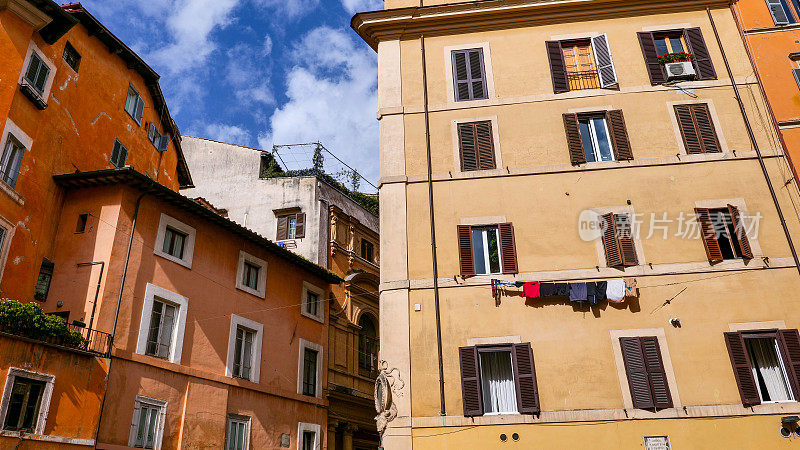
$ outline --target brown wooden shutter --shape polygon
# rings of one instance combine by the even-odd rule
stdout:
[[[602,241],[604,246],[606,257],[608,267],[619,267],[623,265],[623,261],[620,246],[616,234],[615,214],[610,213],[602,216],[603,224],[603,230]]]
[[[712,264],[723,261],[723,257],[710,216],[710,211],[706,208],[695,208],[695,214],[700,227],[701,236],[703,240],[709,262]]]
[[[616,228],[615,232],[618,242],[618,246],[622,259],[622,266],[634,266],[638,265],[638,258],[636,253],[633,235],[633,219],[630,215],[624,214],[615,214],[614,219]]]
[[[739,248],[744,259],[752,259],[753,255],[745,229],[744,223],[742,221],[740,213],[736,206],[728,204],[727,205],[738,241],[739,245]]]
[[[461,275],[466,277],[475,275],[472,247],[471,227],[467,225],[458,225],[457,230],[459,251],[460,267]]]
[[[791,329],[787,330],[778,330],[778,338],[780,342],[782,356],[784,360],[784,364],[787,370],[795,399],[800,398],[800,334],[797,329]]]
[[[578,117],[577,114],[563,114],[563,118],[569,152],[572,165],[578,165],[586,162],[586,158],[579,129]]]
[[[655,406],[653,399],[648,373],[648,369],[640,341],[639,337],[622,337],[620,340],[621,350],[624,362],[629,386],[634,407],[644,409],[653,409]]]
[[[492,125],[490,121],[481,121],[483,122],[462,123],[458,125],[458,131],[462,171],[485,170],[496,168],[494,153]]]
[[[478,169],[485,170],[495,169],[496,167],[494,155],[493,136],[491,121],[475,122],[475,128],[476,144],[478,159]]]
[[[673,404],[660,351],[660,347],[656,337],[641,337],[640,341],[645,359],[655,408],[658,409],[672,408]]]
[[[277,219],[277,233],[276,240],[283,240],[287,239],[288,221],[288,216],[279,216]]]
[[[510,223],[502,223],[498,225],[500,248],[502,263],[502,270],[504,274],[514,274],[518,273],[517,256],[515,246],[515,241],[513,225]]]
[[[522,414],[540,414],[540,407],[534,362],[530,343],[513,344],[514,368],[515,379],[517,394],[518,411]]]
[[[569,91],[569,82],[568,82],[566,66],[560,41],[546,41],[546,45],[550,66],[553,86],[555,94]]]
[[[295,238],[305,238],[305,231],[306,227],[305,224],[306,214],[301,212],[296,214],[295,231]]]
[[[697,27],[693,28],[688,28],[684,30],[684,36],[690,51],[694,56],[694,64],[697,70],[697,79],[701,80],[716,79],[717,77],[711,58],[700,28]]]
[[[665,72],[662,64],[658,60],[658,56],[652,32],[639,32],[638,35],[649,77],[652,85],[657,85],[667,81]]]
[[[674,108],[681,132],[683,138],[685,149],[688,154],[698,154],[703,152],[703,149],[697,127],[694,121],[694,115],[692,109],[692,105],[675,105]]]
[[[739,391],[744,406],[751,406],[760,404],[761,402],[757,386],[752,371],[749,356],[746,349],[742,333],[738,332],[726,332],[724,335],[732,366]]]
[[[702,149],[703,153],[719,152],[721,151],[714,127],[711,118],[710,113],[706,104],[697,104],[695,105],[691,105],[692,114],[693,114],[697,132]]]
[[[459,353],[464,414],[466,417],[483,415],[483,410],[481,386],[478,362],[478,356],[477,347],[463,347],[459,348]]]
[[[607,122],[610,126],[614,153],[616,160],[632,160],[633,158],[629,137],[626,128],[622,110],[612,110],[606,112],[606,118]]]

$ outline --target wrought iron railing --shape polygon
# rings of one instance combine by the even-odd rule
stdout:
[[[110,333],[95,330],[71,324],[67,327],[72,331],[77,331],[83,337],[83,341],[76,345],[75,348],[97,354],[104,357],[109,357],[110,355],[112,342]]]
[[[18,336],[50,344],[71,348],[92,353],[104,357],[109,357],[111,348],[111,334],[79,326],[70,324],[66,326],[70,333],[60,336],[45,335],[34,330],[25,329],[16,324],[4,323],[0,322],[0,332]]]
[[[567,75],[570,90],[596,89],[601,87],[600,86],[599,76],[597,70],[592,70],[588,71],[570,72]]]

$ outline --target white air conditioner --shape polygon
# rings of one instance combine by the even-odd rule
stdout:
[[[668,80],[681,79],[685,79],[694,78],[696,74],[693,64],[689,60],[684,62],[678,62],[666,63],[665,66],[666,71]]]

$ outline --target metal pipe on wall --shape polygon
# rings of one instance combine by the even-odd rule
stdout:
[[[146,194],[145,192],[137,198],[134,213],[132,219],[130,234],[121,280],[115,312],[110,341],[110,351],[113,350],[116,329],[124,290],[131,251],[141,201]]]
[[[752,145],[755,151],[766,182],[776,209],[794,261],[799,274],[800,274],[800,262],[781,208],[762,155],[752,128],[739,92],[738,86],[735,80],[731,69],[713,17],[709,8],[707,6],[706,11],[718,45],[730,80],[734,90],[734,94],[738,104]]]
[[[105,261],[92,261],[94,262],[78,263],[77,267],[100,265],[101,267],[96,289],[95,295],[89,322],[88,325],[88,329],[92,329],[93,324],[96,311],[97,303],[101,286],[103,275],[104,273]]]

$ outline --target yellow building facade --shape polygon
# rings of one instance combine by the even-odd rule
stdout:
[[[351,26],[378,53],[379,87],[381,241],[379,423],[384,449],[573,448],[790,448],[800,440],[794,416],[800,414],[800,296],[800,276],[789,238],[800,236],[796,190],[728,2],[683,0],[485,1],[470,2],[386,0],[386,10],[355,15]],[[592,288],[602,293],[591,302]]]

